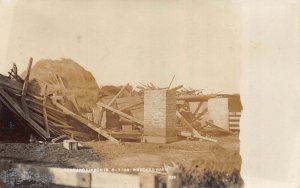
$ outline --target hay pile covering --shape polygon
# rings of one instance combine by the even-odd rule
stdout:
[[[70,59],[53,60],[46,59],[38,61],[34,64],[31,70],[30,80],[30,84],[29,88],[34,91],[35,94],[44,95],[44,90],[46,83],[48,86],[48,93],[52,93],[68,95],[74,95],[76,100],[78,104],[79,109],[83,111],[87,111],[96,104],[98,97],[99,88],[97,83],[95,79],[92,74],[77,63]],[[61,77],[66,89],[63,88],[56,78],[55,74]],[[21,75],[23,79],[25,75],[26,71]]]

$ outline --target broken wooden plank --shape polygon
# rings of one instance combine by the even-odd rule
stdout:
[[[151,85],[151,84],[147,84],[147,87],[150,89],[154,89],[156,88]]]
[[[151,81],[150,84],[153,89],[157,89],[157,88]]]
[[[140,120],[129,115],[125,113],[120,111],[120,110],[115,109],[107,105],[100,102],[98,102],[97,105],[106,109],[110,111],[114,112],[119,115],[135,122],[143,126],[144,126],[144,123]]]
[[[126,85],[122,87],[122,88],[114,97],[109,103],[108,106],[111,106],[122,93],[128,86],[130,84],[127,83]]]
[[[138,85],[138,86],[135,87],[141,90],[145,90],[145,88],[141,86]]]
[[[43,110],[44,124],[46,132],[49,134],[49,128],[47,114],[46,107],[47,97],[48,93],[47,95],[47,90],[48,86],[46,85],[45,85],[44,95],[44,99],[42,105],[43,103]]]
[[[46,139],[50,138],[50,135],[41,127],[34,121],[29,117],[28,118],[20,107],[17,102],[15,102],[13,98],[2,88],[0,88],[0,93],[2,96],[8,103],[17,113],[20,116],[27,121],[29,126],[39,134],[42,138]]]
[[[169,89],[169,90],[176,91],[182,88],[183,86],[184,85],[180,85],[178,86],[177,86],[173,88]]]
[[[175,76],[176,75],[174,75],[168,87],[168,91],[169,90],[174,80]]]
[[[51,96],[52,102],[57,108],[58,108],[62,110],[65,114],[69,115],[75,119],[88,127],[106,138],[116,143],[120,143],[120,141],[119,141],[113,137],[106,131],[101,128],[100,128],[94,123],[74,113],[65,107],[61,105],[61,104],[57,102],[57,97],[53,96],[52,98]]]
[[[79,109],[78,104],[76,100],[75,95],[68,95],[67,97],[73,104],[77,112],[79,113],[80,110]]]
[[[223,132],[229,134],[235,134],[231,132],[223,129],[213,123],[209,121],[206,121],[207,124],[212,127],[216,129],[221,132]]]
[[[191,129],[194,137],[199,138],[204,140],[213,142],[217,142],[217,140],[205,137],[200,135],[200,133],[186,120],[177,110],[176,115],[182,122],[182,123]]]
[[[63,135],[59,136],[51,140],[52,143],[56,143],[58,141],[62,139],[68,138],[68,136],[66,135]]]

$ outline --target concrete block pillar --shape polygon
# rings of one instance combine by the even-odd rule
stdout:
[[[177,139],[176,122],[176,94],[174,91],[162,90],[149,90],[144,92],[144,137],[143,142],[160,143],[164,143],[171,142]]]

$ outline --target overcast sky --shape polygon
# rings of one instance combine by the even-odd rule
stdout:
[[[12,62],[16,62],[20,70],[25,70],[29,57],[33,57],[34,61],[42,59],[51,59],[70,58],[76,61],[93,74],[99,84],[113,84],[120,85],[128,82],[135,85],[139,82],[147,83],[151,82],[159,86],[166,87],[175,73],[174,85],[182,84],[199,89],[204,89],[208,92],[222,91],[232,93],[239,91],[240,69],[240,35],[241,31],[240,10],[240,5],[229,0],[172,1],[130,0],[126,1],[120,0],[98,1],[90,0],[49,0],[45,1],[29,0],[20,2],[8,1],[1,1],[1,16],[5,18],[1,20],[2,29],[0,33],[1,64],[0,71],[4,75],[10,68]]]

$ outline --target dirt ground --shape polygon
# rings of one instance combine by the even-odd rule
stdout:
[[[107,169],[111,172],[136,174],[142,171],[153,170],[165,173],[164,165],[171,166],[175,165],[181,177],[183,187],[214,187],[218,188],[233,187],[239,188],[243,186],[243,181],[240,175],[241,162],[241,158],[239,154],[239,139],[237,135],[226,136],[218,137],[218,143],[196,140],[182,140],[167,144],[135,143],[127,143],[120,145],[107,141],[81,142],[79,150],[66,150],[61,143],[0,143],[0,158],[7,158],[12,159],[16,162],[29,163],[42,166],[61,167],[99,170]],[[29,184],[35,186],[42,182],[22,182],[16,187],[28,187]]]
[[[137,143],[130,143],[128,142],[123,145],[119,145],[107,141],[85,142],[79,143],[83,146],[76,150],[68,150],[64,149],[61,143],[5,143],[0,143],[0,158],[10,158],[19,161],[31,163],[35,163],[47,166],[67,167],[76,168],[127,168],[131,169],[136,168],[162,168],[166,164],[170,164],[173,162],[186,166],[192,163],[197,163],[206,168],[221,171],[227,171],[240,170],[241,162],[239,151],[239,142],[238,135],[218,137],[218,143],[214,143],[205,141],[193,140],[181,140],[173,143],[165,144]]]

